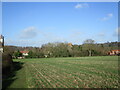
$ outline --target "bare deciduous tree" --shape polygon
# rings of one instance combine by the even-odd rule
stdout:
[[[95,41],[91,39],[86,39],[88,40],[85,40],[83,45],[83,49],[88,51],[90,57],[91,55],[92,57],[92,51],[94,47],[95,43],[94,45]]]

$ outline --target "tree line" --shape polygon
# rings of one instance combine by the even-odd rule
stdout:
[[[9,52],[12,56],[18,57],[23,55],[19,52],[24,50],[29,51],[28,56],[25,57],[28,58],[36,58],[51,57],[75,57],[90,56],[103,56],[108,55],[107,52],[111,50],[115,50],[118,49],[118,45],[120,45],[120,42],[110,42],[99,44],[100,43],[95,43],[95,41],[91,39],[88,39],[84,41],[82,45],[73,45],[70,43],[59,43],[61,42],[50,43],[44,44],[40,47],[25,47],[9,46],[5,46],[4,49],[5,52]]]

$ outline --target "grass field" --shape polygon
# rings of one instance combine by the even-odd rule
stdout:
[[[20,70],[16,71],[16,73],[14,77],[11,78],[14,80],[9,86],[9,88],[118,88],[119,84],[118,79],[120,79],[119,75],[118,74],[118,57],[116,56],[100,56],[96,57],[88,57],[62,58],[48,58],[30,59],[17,59],[13,61],[21,63],[22,67]]]

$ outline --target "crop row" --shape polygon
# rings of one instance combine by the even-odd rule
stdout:
[[[28,77],[27,76],[28,83],[28,87],[40,88],[55,88],[59,87],[64,88],[75,88],[73,87],[80,88],[78,87],[82,88],[97,87],[95,88],[104,87],[118,87],[118,75],[113,74],[112,72],[110,73],[103,70],[100,70],[93,67],[83,66],[82,66],[71,64],[68,62],[56,62],[58,61],[54,62],[46,61],[42,61],[37,63],[31,62],[27,64],[26,65],[26,69]]]

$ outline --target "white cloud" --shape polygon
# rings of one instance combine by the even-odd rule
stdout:
[[[113,35],[116,36],[120,36],[120,27],[118,27],[115,31]]]
[[[74,7],[77,8],[82,8],[82,5],[80,4],[78,4]]]
[[[12,40],[7,39],[6,41],[5,39],[5,45],[9,45],[22,46],[41,46],[43,42],[41,41],[37,41],[25,40],[14,40],[10,39]]]
[[[22,31],[20,35],[21,38],[26,39],[31,39],[37,36],[37,31],[35,27],[29,27],[23,30]]]
[[[76,31],[72,32],[71,31],[70,38],[74,38],[79,36],[83,33],[82,32]]]
[[[113,33],[113,36],[119,38],[120,40],[120,27],[119,27],[115,29]]]
[[[102,32],[97,35],[102,37],[105,36],[105,33]]]
[[[114,16],[112,15],[114,14],[110,13],[108,14],[100,20],[105,21],[110,19]]]
[[[120,26],[116,31],[117,35],[120,35]]]
[[[75,5],[76,10],[78,8],[83,8],[88,7],[90,6],[86,3],[82,3],[84,4],[79,4]]]
[[[109,16],[107,17],[112,17],[114,15],[111,13],[107,15]]]

